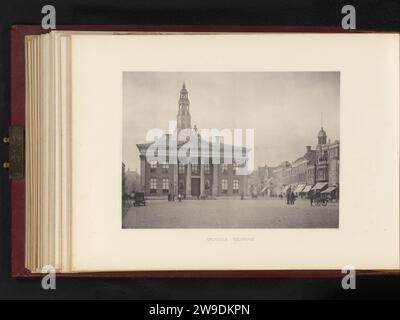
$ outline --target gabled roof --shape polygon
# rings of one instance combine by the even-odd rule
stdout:
[[[292,163],[295,164],[305,161],[309,164],[313,162],[315,162],[316,152],[315,150],[309,150],[301,157],[297,159]]]

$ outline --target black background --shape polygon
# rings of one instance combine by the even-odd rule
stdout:
[[[52,4],[57,8],[57,24],[168,24],[261,25],[340,26],[342,17],[341,11],[342,5],[349,4],[355,5],[357,16],[357,29],[383,31],[399,31],[400,16],[399,1],[329,1],[282,0],[270,1],[222,1],[212,0],[192,1],[160,0],[154,1],[148,0],[80,1],[76,0],[68,1],[28,1],[0,1],[0,137],[6,136],[10,115],[10,27],[14,24],[40,24],[42,18],[41,9],[43,5]],[[119,298],[142,299],[269,299],[288,298],[292,299],[339,298],[400,298],[400,278],[395,276],[373,276],[357,278],[357,290],[346,291],[341,288],[341,279],[57,279],[57,289],[53,291],[42,290],[40,279],[14,279],[10,277],[10,196],[7,172],[0,167],[0,298],[25,299],[29,298],[44,299],[108,299]],[[0,149],[0,162],[7,161],[7,148],[2,145]]]

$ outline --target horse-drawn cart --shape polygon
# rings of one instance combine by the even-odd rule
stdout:
[[[143,192],[137,192],[134,194],[133,201],[134,201],[133,204],[135,207],[138,206],[142,205],[144,206],[146,205],[145,196]]]

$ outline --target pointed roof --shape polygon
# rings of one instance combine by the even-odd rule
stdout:
[[[187,89],[186,88],[185,82],[183,82],[183,84],[182,88],[180,92],[183,93],[188,93]]]
[[[327,135],[324,129],[323,128],[322,126],[318,134],[318,137],[326,137]]]
[[[327,135],[324,129],[323,128],[323,114],[321,111],[321,128],[318,134],[318,137],[326,137]]]

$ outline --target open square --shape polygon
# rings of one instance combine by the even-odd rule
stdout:
[[[207,228],[211,229],[228,228],[338,228],[339,222],[339,214],[338,203],[328,203],[326,207],[318,206],[310,206],[310,201],[305,199],[299,199],[292,205],[287,205],[286,200],[278,199],[263,198],[259,199],[245,199],[189,200],[170,202],[166,200],[148,200],[145,206],[128,208],[123,218],[123,228]]]

